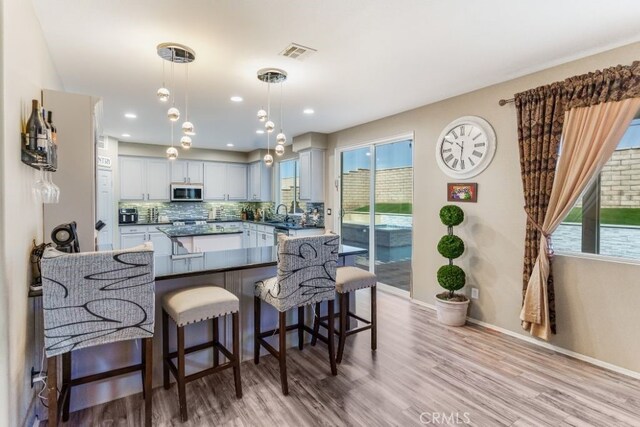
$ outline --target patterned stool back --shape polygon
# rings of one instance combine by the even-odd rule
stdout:
[[[125,250],[67,254],[48,247],[41,260],[43,295],[45,350],[46,356],[50,357],[78,349],[118,341],[152,337],[154,332],[155,294],[153,246],[150,242],[137,247]]]
[[[339,236],[334,234],[327,234],[318,236],[290,238],[283,235],[279,240],[278,249],[277,293],[275,297],[283,301],[285,307],[296,307],[326,300],[331,300],[335,298],[335,288],[336,270],[339,248]]]

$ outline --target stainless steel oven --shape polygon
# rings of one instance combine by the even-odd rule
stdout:
[[[187,184],[177,183],[175,184],[171,184],[170,188],[171,196],[171,201],[186,201],[184,202],[193,201],[203,201],[203,184]]]

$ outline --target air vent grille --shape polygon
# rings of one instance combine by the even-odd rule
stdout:
[[[298,60],[303,60],[318,50],[308,47],[296,43],[292,43],[282,51],[281,50],[280,55],[290,58]]]

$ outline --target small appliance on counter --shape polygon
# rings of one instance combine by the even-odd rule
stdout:
[[[138,212],[136,208],[120,208],[119,211],[119,224],[129,224],[138,222]]]
[[[75,221],[73,222],[56,226],[51,233],[51,238],[56,245],[56,249],[62,252],[73,253],[79,253],[79,244],[77,232],[77,225]]]

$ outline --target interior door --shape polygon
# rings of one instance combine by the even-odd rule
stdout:
[[[106,225],[103,229],[99,231],[97,238],[97,250],[113,250],[114,212],[115,209],[113,197],[113,189],[112,170],[98,169],[97,174],[97,220],[103,221]]]

